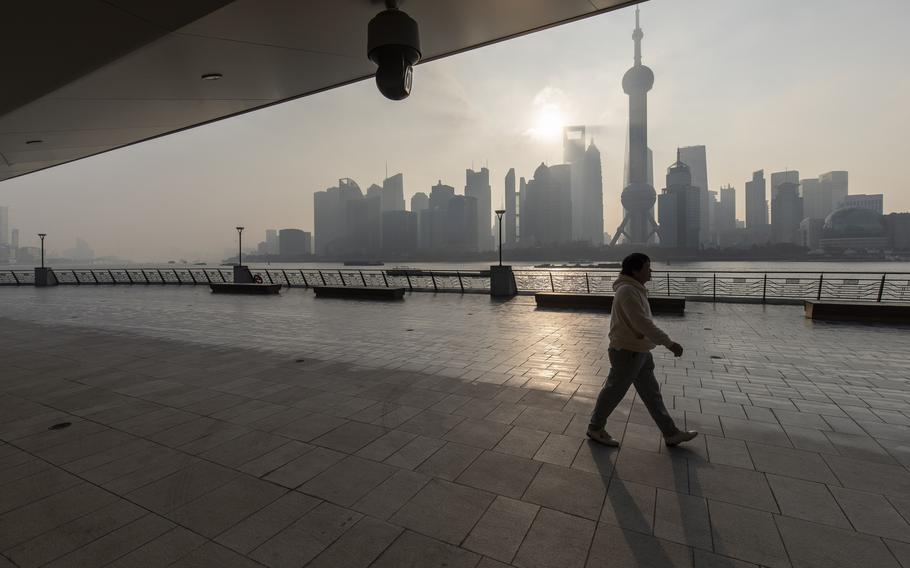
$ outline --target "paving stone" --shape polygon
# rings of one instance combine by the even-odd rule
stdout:
[[[697,496],[705,497],[709,499],[751,507],[775,513],[779,512],[777,505],[763,473],[743,469],[711,464],[700,464],[694,463],[689,465],[690,493]]]
[[[793,477],[830,484],[838,484],[837,479],[819,455],[801,450],[794,450],[750,442],[748,445],[755,468],[760,471]]]
[[[519,568],[563,567],[567,568],[584,567],[595,529],[595,522],[542,507],[534,520],[512,563]]]
[[[309,442],[347,423],[347,420],[326,414],[314,413],[305,417],[277,428],[272,433],[305,442]]]
[[[910,496],[910,475],[905,468],[895,465],[879,464],[866,461],[834,456],[824,455],[823,457],[844,487],[861,490],[872,487],[886,495],[903,496]]]
[[[222,568],[257,568],[261,565],[252,561],[224,547],[212,542],[208,542],[182,558],[168,568],[207,568],[215,566]]]
[[[529,459],[503,454],[496,452],[485,451],[457,478],[457,482],[497,494],[520,499],[536,474],[541,464]]]
[[[516,426],[511,429],[500,441],[494,449],[497,451],[518,456],[530,458],[534,456],[549,434],[543,431],[530,429]]]
[[[411,418],[396,428],[423,436],[441,438],[453,428],[466,419],[461,416],[459,416],[428,411],[424,411]]]
[[[95,511],[92,515],[84,516],[50,530],[5,552],[8,557],[19,566],[42,566],[53,560],[78,549],[98,539],[119,528],[127,525],[147,514],[145,510],[124,500],[119,501]]]
[[[405,531],[377,560],[370,568],[475,568],[480,558],[477,554],[413,532]]]
[[[110,568],[133,568],[141,566],[169,566],[207,543],[205,538],[182,527],[175,528],[120,558],[115,562],[109,565]]]
[[[418,467],[417,471],[430,476],[450,480],[456,479],[483,451],[479,448],[448,442]]]
[[[465,541],[463,547],[483,555],[508,563],[514,558],[540,507],[505,497],[499,496],[493,502],[475,526]]]
[[[550,433],[534,456],[535,460],[541,461],[557,465],[570,466],[573,462],[575,457],[582,442],[580,438]]]
[[[771,514],[740,506],[708,500],[713,537],[714,551],[719,554],[774,568],[788,568],[790,564],[787,554]]]
[[[274,568],[297,567],[307,564],[321,553],[343,534],[363,518],[362,514],[324,502],[308,512],[296,521],[276,534],[253,551],[249,556],[258,562]]]
[[[699,549],[694,549],[694,568],[759,568],[758,565],[719,555]]]
[[[611,480],[602,509],[600,516],[600,521],[616,525],[631,530],[648,534],[652,534],[653,530],[656,492],[654,487],[623,480],[617,477]]]
[[[678,544],[601,522],[597,529],[587,562],[587,567],[612,566],[634,568],[634,567],[655,566],[678,568],[692,568],[692,554],[689,548]]]
[[[167,514],[167,518],[205,537],[213,538],[277,499],[288,491],[284,488],[249,476],[239,476],[235,480],[208,493]]]
[[[744,441],[734,439],[730,439],[714,436],[705,436],[710,463],[733,466],[750,469],[755,469],[747,447]]]
[[[174,524],[154,514],[148,514],[138,520],[116,529],[70,553],[46,565],[52,568],[93,568],[107,564],[159,537],[174,528]]]
[[[364,517],[310,563],[308,568],[367,568],[401,533],[402,529],[375,519]]]
[[[228,467],[237,468],[243,464],[256,459],[288,443],[288,439],[263,432],[254,431],[239,437],[200,454],[202,458]]]
[[[852,527],[826,485],[789,477],[785,477],[768,474],[767,479],[773,491],[782,514],[789,516],[842,528],[850,529]]]
[[[298,487],[346,457],[344,454],[327,449],[317,447],[267,474],[263,479],[292,489]]]
[[[482,420],[466,419],[445,434],[444,439],[453,442],[485,449],[493,449],[512,427],[496,422]]]
[[[149,484],[132,492],[127,496],[130,500],[148,509],[160,514],[169,512],[229,482],[237,477],[237,473],[224,467],[203,462],[186,468],[160,480]]]
[[[793,447],[784,430],[780,425],[755,421],[724,417],[720,418],[723,429],[723,435],[729,438],[732,438],[786,447]]]
[[[418,436],[406,444],[399,450],[390,456],[385,461],[387,464],[408,469],[414,469],[425,461],[446,444],[444,441],[433,438],[429,438],[422,436]]]
[[[311,441],[313,444],[349,454],[354,453],[373,441],[385,434],[386,430],[382,427],[356,422],[349,422]]]
[[[393,474],[397,468],[354,456],[349,456],[328,469],[314,477],[299,487],[298,491],[347,507],[351,506]]]
[[[313,449],[313,446],[305,443],[294,440],[286,443],[268,452],[237,467],[237,469],[245,473],[258,477],[262,477],[283,466]]]
[[[859,532],[910,543],[910,526],[882,495],[831,486],[830,490],[840,506],[855,529]]]
[[[519,417],[514,420],[512,424],[535,430],[540,430],[558,434],[562,434],[574,416],[573,413],[556,410],[552,410],[528,407],[524,410]]]
[[[289,492],[242,520],[226,531],[220,534],[215,540],[221,544],[245,555],[249,553],[287,527],[318,505],[320,501],[312,497],[295,492]]]
[[[688,492],[689,482],[686,461],[655,453],[627,448],[620,451],[616,466],[616,475],[625,480],[682,492]]]
[[[494,496],[486,492],[437,479],[433,479],[428,483],[405,505],[389,519],[392,523],[456,545],[462,542],[493,500]]]
[[[604,478],[608,478],[612,475],[619,452],[618,448],[610,448],[598,443],[586,439],[581,445],[572,464],[571,468],[597,474]]]
[[[522,499],[526,501],[596,521],[599,517],[606,492],[606,482],[601,476],[578,470],[544,463],[526,491]]]
[[[357,453],[358,456],[377,461],[383,461],[402,448],[418,436],[412,433],[396,430],[392,430],[379,437],[360,449]]]
[[[381,484],[368,493],[351,507],[356,510],[384,520],[389,518],[426,485],[431,478],[423,474],[407,470],[398,470]]]
[[[801,568],[851,568],[861,566],[874,566],[878,568],[898,568],[899,564],[880,539],[846,530],[836,528],[787,517],[777,517],[776,521],[787,550],[795,565]]]
[[[702,498],[662,489],[658,489],[655,511],[654,529],[653,534],[658,538],[706,550],[712,550],[712,535],[706,500]]]

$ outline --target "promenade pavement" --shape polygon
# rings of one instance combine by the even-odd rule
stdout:
[[[583,438],[588,416],[609,366],[606,354],[607,313],[537,310],[529,297],[499,303],[481,295],[413,294],[396,303],[314,299],[308,290],[290,290],[277,297],[214,297],[200,287],[63,287],[55,289],[0,289],[0,566],[345,567],[696,567],[910,567],[910,327],[807,322],[800,307],[690,303],[685,315],[655,318],[687,351],[679,360],[662,348],[654,352],[664,397],[678,423],[702,434],[685,446],[669,449],[632,391],[607,423],[622,448],[599,447]]]

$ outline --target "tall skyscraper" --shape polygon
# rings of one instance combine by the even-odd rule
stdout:
[[[629,182],[623,190],[621,200],[625,210],[624,219],[615,233],[611,244],[615,244],[623,235],[629,243],[645,245],[657,230],[657,225],[651,212],[656,200],[656,193],[652,185],[647,182],[647,162],[648,154],[647,131],[647,92],[652,89],[654,81],[653,70],[641,64],[641,41],[644,35],[639,23],[639,11],[636,7],[636,27],[632,36],[635,44],[634,65],[624,74],[622,82],[623,89],[629,98],[629,151],[628,162]]]
[[[269,254],[279,254],[280,248],[279,236],[278,231],[273,229],[268,229],[270,230],[266,230],[265,245],[265,251]]]
[[[831,171],[820,175],[819,178],[823,193],[830,193],[832,211],[841,207],[843,202],[848,194],[848,171]]]
[[[691,249],[699,247],[701,204],[701,189],[692,184],[692,176],[688,165],[680,161],[681,151],[677,151],[677,161],[668,168],[666,178],[666,187],[658,198],[658,206],[660,243],[662,247],[683,248]]]
[[[516,180],[514,168],[510,168],[507,173],[504,180],[504,207],[506,212],[504,216],[504,240],[506,245],[514,245],[517,241],[517,207]]]
[[[827,201],[823,194],[820,182],[817,178],[800,179],[800,195],[803,199],[805,217],[812,219],[824,219],[830,211],[830,192]]]
[[[763,170],[753,171],[752,181],[747,181],[745,185],[746,199],[746,227],[750,229],[755,229],[768,225],[768,206],[766,194],[766,183]]]
[[[403,182],[403,173],[398,173],[383,180],[382,191],[382,211],[405,211],[405,204]]]
[[[480,251],[493,251],[493,240],[491,231],[492,221],[492,198],[489,177],[489,170],[485,167],[476,172],[471,169],[466,169],[465,197],[472,197],[476,200],[477,216],[477,241]]]
[[[283,229],[279,232],[271,231],[276,233],[278,248],[274,254],[279,254],[283,257],[298,257],[311,254],[311,233],[296,229]]]
[[[19,229],[11,229],[11,239],[10,246],[14,251],[19,248]]]
[[[8,207],[4,206],[0,206],[0,245],[7,245],[9,242],[9,230]]]
[[[525,200],[527,192],[527,182],[524,177],[520,177],[519,182],[518,204],[516,225],[517,227],[517,238],[519,243],[522,243],[522,217],[525,205]]]
[[[712,233],[711,212],[706,160],[706,147],[702,145],[681,147],[679,153],[679,160],[688,166],[691,173],[692,186],[699,188],[700,218],[699,243],[704,245],[710,242]]]
[[[314,193],[314,227],[316,248],[316,254],[333,254],[340,253],[344,248],[344,242],[347,237],[348,222],[347,205],[348,201],[364,198],[363,194],[359,186],[352,180],[348,178],[341,178],[338,186]]]
[[[429,198],[427,194],[423,192],[417,192],[412,196],[410,204],[411,206],[411,211],[415,213],[415,214],[422,210],[429,209]]]
[[[716,231],[728,231],[736,229],[736,208],[735,189],[729,185],[720,188],[720,199],[715,222]]]
[[[774,242],[800,244],[802,240],[800,234],[800,223],[803,219],[803,201],[799,194],[799,187],[797,183],[789,182],[782,182],[777,187],[777,194],[772,202],[772,213],[771,224],[772,238]]]
[[[564,128],[564,161],[569,165],[572,208],[572,240],[587,242],[596,245],[602,244],[603,222],[603,194],[600,152],[592,141],[586,150],[585,126],[569,126]]]
[[[570,165],[564,164],[549,167],[542,163],[535,171],[534,176],[527,184],[522,194],[524,199],[521,211],[521,242],[523,246],[547,246],[568,243],[572,238],[571,218],[572,210],[570,187],[571,178]]]
[[[799,172],[795,170],[784,170],[786,171],[772,173],[770,177],[771,193],[771,199],[772,205],[777,193],[777,190],[780,185],[784,183],[790,183],[798,186],[800,182],[799,177]],[[773,215],[772,217],[772,225],[773,223]]]
[[[570,165],[570,191],[572,203],[572,240],[582,240],[582,220],[585,203],[585,192],[587,188],[584,177],[584,160],[586,139],[584,125],[563,127],[563,163]]]

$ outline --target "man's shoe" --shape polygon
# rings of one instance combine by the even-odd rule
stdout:
[[[698,435],[698,431],[691,431],[681,430],[670,436],[665,437],[665,442],[666,446],[670,447],[675,446],[681,443],[689,441],[693,439]]]
[[[591,440],[610,447],[617,447],[620,445],[619,441],[615,440],[612,436],[603,429],[596,430],[588,429],[587,431],[587,435]]]

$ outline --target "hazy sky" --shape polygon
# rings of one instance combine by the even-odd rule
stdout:
[[[0,184],[0,205],[10,206],[10,225],[22,231],[22,245],[37,245],[36,232],[47,231],[49,249],[58,251],[73,246],[76,236],[86,239],[99,255],[115,255],[136,260],[221,259],[235,249],[237,224],[246,225],[244,244],[263,240],[265,228],[313,228],[312,194],[350,176],[364,189],[388,172],[404,172],[406,199],[441,180],[463,192],[465,167],[489,166],[495,207],[501,203],[504,176],[510,167],[527,178],[542,160],[550,164],[562,161],[560,124],[585,124],[593,132],[603,160],[605,230],[613,234],[622,214],[620,203],[628,101],[621,88],[621,76],[632,63],[634,8],[613,12],[417,67],[411,97],[402,103],[384,100],[370,80]],[[655,185],[659,192],[677,146],[706,144],[710,188],[730,183],[737,189],[737,217],[744,218],[744,184],[754,170],[798,169],[802,178],[833,170],[850,171],[850,193],[885,193],[885,212],[910,210],[905,160],[910,154],[910,77],[908,70],[910,3],[903,0],[652,0],[642,4],[643,62],[655,71],[656,81],[649,95],[649,138],[654,153]]]

